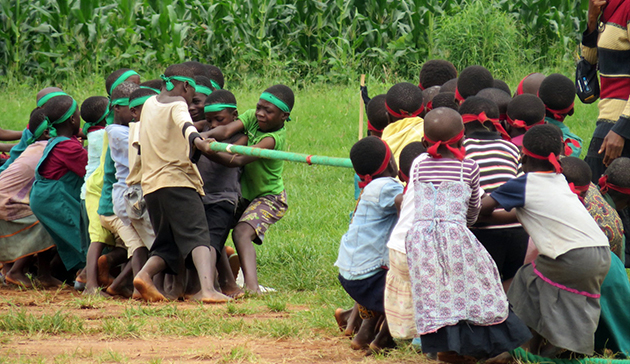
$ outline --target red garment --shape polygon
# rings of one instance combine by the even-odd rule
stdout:
[[[39,172],[41,176],[47,179],[58,180],[70,171],[81,177],[85,176],[87,163],[88,159],[87,152],[75,136],[70,139],[59,143],[51,150],[46,159],[39,168]]]

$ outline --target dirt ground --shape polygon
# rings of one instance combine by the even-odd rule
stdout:
[[[351,350],[349,337],[328,333],[317,335],[313,338],[277,338],[235,334],[217,336],[172,336],[153,333],[147,336],[142,334],[137,337],[111,338],[99,331],[104,321],[114,319],[129,320],[124,314],[126,308],[139,306],[136,301],[100,301],[95,308],[88,302],[82,307],[84,300],[81,294],[69,289],[55,291],[33,290],[22,291],[16,288],[0,286],[0,363],[9,362],[30,363],[50,362],[77,363],[89,362],[154,363],[196,363],[200,362],[225,363],[344,363],[352,362],[371,363],[404,362],[427,362],[422,355],[403,353],[388,355],[366,356],[366,352]],[[2,318],[23,311],[34,316],[53,315],[60,310],[65,313],[79,318],[83,326],[82,332],[65,332],[57,334],[30,332],[26,330],[6,329],[7,325]],[[308,310],[308,307],[293,306],[288,308],[289,313],[262,312],[244,315],[246,323],[250,320],[288,320],[292,313],[301,310]],[[195,309],[199,307],[197,303],[177,302],[177,310]],[[148,306],[155,309],[168,304],[156,303]],[[155,320],[165,320],[169,317],[154,317]],[[335,325],[331,316],[331,325]]]

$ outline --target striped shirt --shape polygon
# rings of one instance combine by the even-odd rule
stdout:
[[[469,158],[477,162],[480,172],[480,186],[487,194],[491,193],[507,181],[517,176],[519,156],[519,150],[513,143],[503,140],[497,133],[480,131],[471,133],[469,137],[464,140],[463,144],[466,150],[466,158]],[[475,228],[505,228],[520,227],[519,222],[514,224],[498,225],[476,224]]]
[[[473,225],[477,219],[481,205],[481,197],[484,192],[480,189],[479,180],[479,168],[476,162],[470,159],[465,159],[461,161],[449,158],[435,158],[429,157],[415,164],[410,177],[416,183],[432,183],[437,189],[444,181],[462,181],[470,186],[472,191],[469,201],[469,206],[466,216],[468,226]]]

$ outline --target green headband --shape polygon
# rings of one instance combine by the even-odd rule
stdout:
[[[36,133],[42,128],[41,124],[37,129],[33,137],[33,142],[41,136],[46,129],[50,129],[50,137],[56,137],[57,133],[54,125],[62,123],[69,119],[75,112],[77,108],[77,102],[72,98],[72,104],[68,110],[58,119],[54,121],[50,121],[50,120],[47,116],[42,124],[46,124],[46,127],[41,130],[39,136],[35,137]]]
[[[120,106],[128,106],[129,104],[129,98],[119,98],[111,101],[110,105],[113,106],[119,105]]]
[[[213,92],[212,89],[206,86],[201,85],[197,85],[195,88],[195,90],[197,93],[201,93],[207,96],[211,94]]]
[[[153,87],[144,86],[140,86],[141,89],[146,89],[154,91],[159,94],[161,91],[159,89],[151,88]]]
[[[77,103],[73,98],[72,102],[73,101],[71,106],[60,118],[56,120],[51,122],[51,126],[53,125],[62,123],[69,119],[75,112],[77,108]]]
[[[212,87],[214,87],[215,90],[220,90],[222,89],[220,85],[215,81],[214,80],[210,80]]]
[[[46,117],[42,122],[37,128],[30,139],[28,139],[27,144],[29,145],[35,142],[36,141],[41,137],[45,130],[46,130],[51,126],[50,124],[50,120]]]
[[[288,113],[292,112],[291,111],[291,110],[286,103],[274,95],[270,93],[266,92],[263,92],[260,97],[260,99],[262,99],[271,103],[278,107],[281,111]]]
[[[182,82],[186,82],[191,86],[196,89],[197,87],[196,82],[192,78],[181,76],[170,76],[160,75],[161,79],[165,82],[166,86],[166,90],[169,91],[173,90],[174,86],[172,82],[172,80],[180,81]]]
[[[150,97],[154,96],[156,95],[145,95],[147,96],[142,96],[129,101],[129,108],[134,108],[144,104]]]
[[[109,104],[108,106],[103,114],[99,119],[94,122],[85,122],[83,129],[82,129],[84,134],[87,136],[88,130],[89,128],[98,124],[104,120],[110,113]]]
[[[116,81],[112,84],[110,88],[109,92],[110,96],[111,94],[115,88],[124,82],[130,77],[136,75],[140,76],[139,75],[136,71],[131,70],[127,70],[129,71],[126,71],[116,79]]]
[[[236,109],[237,108],[236,104],[232,104],[216,103],[217,104],[213,104],[205,105],[204,110],[205,113],[222,111],[223,110],[228,108],[232,108]]]
[[[69,96],[64,92],[58,91],[60,92],[53,92],[45,95],[37,101],[37,107],[43,107],[46,103],[49,100],[54,97],[59,96]]]

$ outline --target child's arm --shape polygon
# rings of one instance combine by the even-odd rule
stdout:
[[[202,152],[211,160],[228,167],[240,167],[253,162],[259,159],[259,157],[239,155],[222,152],[216,152],[212,151],[209,147],[208,140],[202,141],[207,147],[208,151],[207,153],[202,150]],[[255,148],[270,149],[274,150],[275,146],[275,139],[272,137],[265,137],[257,144],[250,146]],[[212,142],[213,140],[209,141]]]
[[[16,144],[12,144],[0,143],[0,152],[10,152],[13,146],[17,145]]]
[[[0,129],[0,140],[3,141],[10,141],[17,140],[21,139],[22,135],[22,131],[17,131],[4,129]]]
[[[490,215],[486,215],[480,214],[480,215],[477,221],[480,222],[492,224],[501,225],[509,224],[518,222],[515,210],[509,212],[501,210],[503,211],[493,211]]]
[[[403,199],[403,195],[402,193],[398,195],[397,195],[395,199],[395,204],[399,215],[401,210]]]
[[[469,200],[469,204],[466,219],[467,217],[467,225],[469,226],[473,225],[476,221],[478,217],[480,208],[481,201],[481,197],[484,192],[480,187],[479,177],[480,175],[478,164],[474,163],[471,171],[470,178],[471,196]]]
[[[201,136],[206,139],[214,139],[218,141],[222,141],[226,139],[239,132],[244,132],[244,123],[238,119],[226,125],[222,125],[205,132],[200,133]]]
[[[498,204],[489,194],[487,194],[482,198],[481,205],[480,215],[489,216],[493,213]]]

